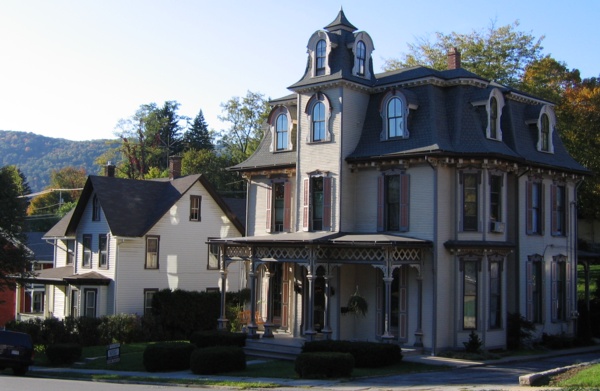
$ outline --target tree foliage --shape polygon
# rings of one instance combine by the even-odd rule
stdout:
[[[233,197],[245,194],[244,189],[244,181],[235,174],[226,170],[226,168],[234,165],[230,156],[223,154],[218,154],[215,150],[206,149],[196,150],[192,149],[184,152],[182,160],[182,175],[201,174],[205,175],[208,180],[216,189],[220,194]]]
[[[460,51],[462,59],[462,67],[480,76],[507,86],[518,86],[527,65],[541,58],[543,36],[537,39],[532,35],[518,30],[519,21],[498,28],[492,20],[486,30],[475,30],[467,34],[454,33],[446,34],[439,32],[434,33],[436,38],[433,42],[426,37],[418,38],[416,44],[408,44],[409,52],[403,55],[402,59],[391,58],[385,60],[384,69],[387,71],[421,65],[444,71],[447,67],[447,54],[451,48],[456,48]]]
[[[234,162],[238,163],[249,157],[257,148],[263,136],[263,132],[262,125],[265,121],[269,112],[269,107],[268,102],[261,93],[248,91],[245,97],[233,97],[226,102],[221,104],[222,111],[222,115],[217,118],[222,121],[230,124],[229,129],[220,131],[218,135],[220,138],[220,143],[224,146],[226,151],[232,158]]]
[[[201,109],[198,114],[194,119],[191,125],[184,134],[183,142],[186,150],[194,149],[199,150],[207,149],[211,151],[214,147],[208,126]]]
[[[26,212],[26,198],[20,198],[28,193],[28,186],[22,173],[14,166],[5,166],[0,169],[0,290],[15,286],[14,276],[27,274],[30,260],[29,255],[29,251],[25,246],[25,241],[24,228]]]

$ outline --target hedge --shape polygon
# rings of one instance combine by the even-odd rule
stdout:
[[[319,341],[309,341],[304,344],[302,351],[307,353],[312,352],[332,352],[349,353],[354,357],[355,363],[355,367],[360,368],[375,368],[390,365],[398,362],[402,360],[401,348],[395,344],[371,342],[335,340],[323,340]]]
[[[190,358],[195,346],[187,342],[165,342],[161,343],[153,344],[147,346],[143,354],[143,364],[146,370],[150,372],[157,372],[181,370],[185,370],[190,368]]]
[[[46,356],[51,364],[58,365],[69,365],[73,363],[79,359],[82,355],[82,346],[78,344],[74,343],[60,343],[48,345],[45,349]]]
[[[193,351],[190,361],[190,369],[195,374],[211,374],[242,370],[246,369],[246,357],[242,348],[235,346],[213,346],[215,347],[199,348]]]
[[[309,353],[302,353],[298,355],[295,361],[295,371],[300,378],[327,378],[350,377],[355,365],[354,357],[350,353],[330,352],[313,352]]]
[[[190,337],[190,343],[194,344],[198,348],[202,348],[216,346],[233,346],[244,347],[246,342],[247,335],[244,333],[235,333],[224,331],[196,331]]]

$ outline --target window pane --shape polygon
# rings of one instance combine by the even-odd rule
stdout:
[[[284,216],[284,187],[285,187],[284,183],[276,183],[273,185],[274,201],[274,232],[283,232]]]
[[[219,268],[219,246],[216,244],[209,244],[209,254],[208,267],[206,267],[210,270],[218,270]]]
[[[497,175],[493,175],[490,179],[490,219],[493,221],[502,221],[501,210],[501,189],[502,177]]]
[[[463,174],[463,230],[468,231],[478,231],[478,174]]]
[[[311,188],[312,192],[311,196],[312,202],[312,230],[322,230],[324,198],[323,200],[323,177],[318,177],[316,178],[312,178],[312,184]]]
[[[146,264],[146,268],[150,269],[154,269],[158,268],[158,242],[159,244],[158,238],[148,237],[147,240],[147,247]]]
[[[82,265],[85,267],[90,267],[91,265],[92,249],[92,236],[90,235],[83,235],[83,256]]]
[[[320,141],[324,139],[325,135],[325,106],[321,101],[315,104],[313,111],[313,119],[312,117],[313,125],[313,141]]]
[[[470,261],[468,262],[464,262],[463,281],[463,329],[475,329],[477,325],[477,263]]]
[[[387,110],[388,132],[388,137],[400,137],[404,135],[404,126],[402,101],[398,98],[392,98],[388,104]]]
[[[99,266],[102,267],[106,267],[107,265],[107,235],[105,234],[100,234],[99,237],[99,243],[98,247],[99,251]]]
[[[276,126],[277,150],[287,149],[288,143],[288,120],[286,115],[282,114],[277,117]]]
[[[386,219],[387,230],[394,231],[399,230],[400,222],[400,176],[396,175],[391,176],[386,176],[385,180],[386,182],[386,215],[387,221]]]

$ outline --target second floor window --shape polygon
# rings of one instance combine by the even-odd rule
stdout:
[[[267,201],[266,220],[266,232],[289,232],[291,228],[291,182],[287,181],[282,182],[273,182],[271,187],[267,188],[266,201]]]
[[[463,219],[462,226],[463,231],[478,231],[479,227],[478,225],[479,219],[478,220],[479,198],[479,173],[462,173],[462,199],[463,203],[462,216]]]
[[[552,235],[558,236],[562,236],[566,235],[566,190],[565,186],[561,185],[553,185],[551,188],[551,200],[552,208],[551,212],[552,214],[551,219],[552,231]]]
[[[201,201],[202,197],[193,195],[191,196],[190,197],[190,221],[201,221]]]
[[[71,239],[67,239],[66,242],[66,251],[67,249],[66,256],[66,264],[71,266],[74,262],[75,256],[75,240]]]
[[[528,181],[526,185],[526,230],[527,234],[532,234],[543,235],[544,231],[544,199],[543,195],[544,191],[544,187],[542,183],[537,181]]]
[[[409,175],[403,173],[398,174],[386,175],[379,177],[378,181],[378,197],[377,228],[378,231],[398,231],[405,232],[409,230]]]
[[[325,105],[321,102],[317,102],[314,106],[312,112],[312,141],[321,141],[325,140],[325,133],[326,129],[325,124]]]
[[[92,249],[92,235],[86,234],[84,234],[82,238],[83,255],[82,262],[82,267],[91,267]]]
[[[331,228],[331,196],[332,198],[331,178],[322,176],[315,176],[304,180],[303,215],[303,230],[322,231],[329,231]]]
[[[100,268],[107,268],[108,266],[108,245],[107,234],[100,234],[99,237],[98,249],[99,257],[98,263]]]
[[[146,236],[146,246],[145,269],[159,269],[159,236]]]
[[[281,114],[277,117],[276,124],[276,148],[279,152],[279,150],[284,150],[288,148],[288,119],[285,114]]]

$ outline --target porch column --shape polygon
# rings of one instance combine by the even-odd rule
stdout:
[[[273,274],[270,271],[268,267],[265,275],[267,282],[267,289],[266,293],[267,297],[267,319],[264,325],[264,331],[263,338],[274,338],[273,329],[277,326],[272,323],[273,303],[272,292],[271,288]]]
[[[220,316],[218,320],[218,330],[227,330],[228,320],[226,316],[226,292],[227,270],[225,264],[225,259],[226,245],[219,245],[219,263],[220,267],[221,287],[220,294],[221,292],[220,311]]]
[[[324,335],[327,340],[331,339],[332,330],[330,326],[330,279],[329,275],[325,275],[324,278],[325,285],[324,306],[324,310],[325,314],[324,319],[324,326],[321,331]]]
[[[417,329],[415,332],[415,340],[414,347],[423,347],[423,343],[422,338],[423,338],[422,325],[422,315],[423,305],[422,300],[423,302],[422,295],[422,277],[419,271],[419,275],[417,279],[417,288],[418,292],[417,293],[418,297],[417,316]]]
[[[15,291],[15,319],[17,320],[21,320],[20,313],[21,315],[21,296],[22,290],[23,292],[25,288],[25,284],[17,283],[17,285]]]
[[[255,314],[256,312],[256,268],[255,261],[256,260],[252,259],[250,265],[249,276],[251,293],[250,298],[250,313],[249,322],[247,326],[248,330],[248,338],[255,339],[259,337],[257,333],[258,325],[257,327]]]
[[[316,278],[311,269],[310,267],[307,276],[308,284],[307,313],[305,325],[305,336],[308,341],[312,341],[316,333],[314,330],[314,281]]]
[[[393,281],[393,277],[391,276],[389,277],[385,277],[383,278],[385,286],[385,299],[384,322],[384,333],[381,338],[385,341],[389,341],[395,338],[389,331],[389,327],[391,314],[391,286]]]

